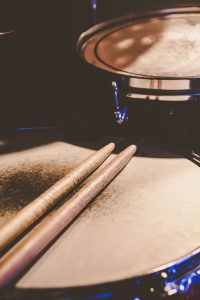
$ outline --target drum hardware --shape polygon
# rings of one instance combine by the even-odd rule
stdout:
[[[199,161],[200,159],[200,155],[199,154],[194,152],[195,151],[191,151],[192,156],[193,154],[194,159]]]
[[[129,113],[132,109],[131,107],[134,101],[142,101],[147,103],[150,102],[156,102],[162,105],[162,101],[166,103],[174,102],[177,106],[178,102],[181,106],[181,102],[190,101],[191,104],[196,102],[197,104],[200,99],[200,96],[198,95],[199,91],[193,91],[193,93],[185,90],[179,95],[180,91],[171,91],[171,90],[162,92],[157,90],[151,91],[151,95],[149,90],[134,88],[127,93],[119,83],[118,81],[113,81],[112,84],[114,98],[115,108],[116,108],[115,113],[116,120],[117,124],[123,124],[128,118]],[[169,120],[173,121],[179,117],[173,108],[173,103],[168,112],[169,116]]]
[[[172,151],[188,159],[194,163],[198,166],[200,166],[200,145],[194,145],[195,141],[190,141],[189,137],[187,136],[191,133],[182,134],[180,131],[179,139],[177,142],[177,136],[175,133],[174,137],[171,133],[169,136],[164,135],[162,136],[157,136],[151,132],[145,135],[145,140],[146,142],[150,141],[154,143],[156,145],[163,147]]]
[[[200,167],[200,157],[199,153],[198,153],[193,150],[185,148],[187,149],[185,149],[182,147],[172,146],[171,144],[171,147],[165,143],[163,143],[164,146],[168,148],[177,153],[190,160],[198,166]]]
[[[186,158],[190,160],[198,166],[200,167],[200,155],[197,153],[196,153],[192,150],[178,148],[174,146],[170,146],[163,143],[164,146],[165,144],[165,147],[170,149]]]
[[[128,119],[127,112],[127,108],[126,106],[124,107],[121,106],[119,97],[118,92],[118,87],[116,82],[112,82],[113,87],[114,91],[115,102],[116,110],[114,114],[115,114],[116,120],[119,125],[123,124],[124,121]]]

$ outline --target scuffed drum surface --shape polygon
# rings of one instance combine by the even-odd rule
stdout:
[[[49,143],[45,145],[42,145],[32,148],[0,155],[0,226],[8,220],[22,208],[29,203],[57,181],[58,180],[73,169],[87,157],[93,153],[93,150],[85,149],[73,145],[58,141],[58,142]],[[80,154],[80,149],[82,150]]]
[[[39,288],[68,287],[93,284],[122,279],[140,274],[175,260],[185,255],[199,247],[200,227],[199,213],[200,209],[200,191],[199,187],[200,169],[188,160],[174,156],[169,152],[160,148],[146,145],[143,150],[147,157],[135,157],[121,173],[64,233],[24,276],[15,286],[22,288]],[[54,169],[63,169],[63,164],[73,167],[72,162],[77,163],[84,157],[90,154],[91,150],[62,143],[58,143],[41,149],[43,153],[39,160],[44,161],[43,168],[48,161],[54,164]],[[22,155],[19,162],[23,165],[23,161],[27,163],[28,156]],[[149,151],[157,153],[157,158],[148,157]],[[34,149],[30,158],[34,160],[34,153],[40,154]],[[55,153],[65,155],[62,160]]]
[[[87,60],[96,65],[111,71],[119,73],[124,73],[147,76],[160,77],[191,77],[200,75],[200,54],[199,50],[200,46],[200,18],[199,14],[187,14],[173,15],[152,18],[145,20],[141,20],[137,22],[128,20],[122,25],[102,33],[97,33],[88,42],[84,49],[84,56]],[[92,43],[96,43],[96,47],[91,49]]]

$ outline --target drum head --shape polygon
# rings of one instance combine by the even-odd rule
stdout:
[[[79,42],[79,49],[85,60],[94,65],[108,71],[133,77],[164,78],[185,78],[198,77],[200,74],[200,52],[199,54],[200,42],[199,36],[200,30],[200,9],[196,8],[179,9],[165,10],[145,16],[130,15],[117,20],[112,21],[96,26],[91,30],[83,34]]]
[[[143,157],[138,156],[133,158],[127,166],[112,182],[55,242],[18,282],[15,287],[24,289],[29,288],[64,288],[86,286],[117,281],[152,273],[159,267],[163,268],[168,263],[174,263],[199,247],[200,227],[199,213],[200,209],[200,191],[199,187],[200,169],[193,163],[169,151],[151,144],[145,144],[142,148]],[[66,173],[71,170],[94,151],[84,146],[78,146],[62,141],[48,141],[47,144],[26,147],[14,152],[2,154],[0,158],[1,193],[0,206],[3,223],[20,209]],[[28,138],[26,133],[24,140]]]

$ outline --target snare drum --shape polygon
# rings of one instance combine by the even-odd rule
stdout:
[[[198,283],[200,279],[200,254],[199,250],[200,220],[199,216],[200,206],[200,192],[199,188],[200,170],[195,164],[176,154],[152,143],[145,143],[141,150],[142,156],[136,156],[119,175],[60,236],[51,246],[17,282],[14,287],[4,292],[7,299],[118,299],[122,300],[138,299],[164,299],[179,295],[191,296],[194,291],[198,291]],[[1,141],[0,172],[1,181],[0,196],[1,223],[5,222],[24,206],[92,153],[97,146],[97,143],[90,143],[90,147],[80,143],[67,141],[62,135],[21,132]]]

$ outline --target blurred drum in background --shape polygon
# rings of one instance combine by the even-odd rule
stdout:
[[[198,127],[199,111],[200,106],[199,95],[200,90],[199,69],[199,41],[198,37],[200,28],[200,9],[198,5],[192,6],[184,4],[172,7],[177,3],[166,2],[173,8],[164,8],[150,12],[151,11],[132,13],[135,9],[130,9],[132,1],[127,1],[127,4],[117,3],[118,13],[121,5],[121,18],[107,19],[107,21],[99,24],[82,34],[78,43],[78,51],[85,60],[91,64],[113,75],[113,85],[114,97],[116,108],[115,112],[118,124],[122,124],[126,120],[132,129],[137,128],[143,128],[145,123],[149,129],[155,132],[167,131],[171,133],[175,130],[179,133],[192,132],[196,131]],[[93,1],[94,18],[98,24],[101,18],[101,12],[98,16],[98,6],[100,11],[102,1]],[[143,114],[138,115],[137,106],[144,109]],[[129,11],[129,15],[124,13]],[[151,118],[153,114],[156,118]]]

